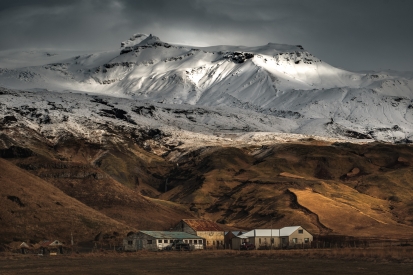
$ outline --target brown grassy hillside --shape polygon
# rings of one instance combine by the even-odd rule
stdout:
[[[205,148],[197,150],[194,156],[183,156],[179,161],[179,167],[172,170],[170,176],[173,189],[161,195],[161,198],[191,204],[192,209],[199,215],[231,225],[249,228],[256,227],[278,227],[292,225],[302,225],[315,234],[340,234],[356,236],[383,237],[413,237],[413,183],[412,179],[413,147],[405,145],[367,144],[363,145],[347,144],[324,144],[308,142],[297,144],[279,144],[271,146],[235,148]]]
[[[106,216],[98,211],[92,209],[75,199],[67,195],[51,184],[17,167],[11,163],[5,160],[0,158],[0,242],[9,242],[13,240],[29,240],[38,241],[44,239],[59,239],[63,241],[69,242],[70,238],[70,233],[72,232],[76,241],[86,241],[93,240],[97,234],[102,233],[111,235],[115,232],[122,234],[133,228],[120,223]]]
[[[143,161],[135,156],[134,161],[129,161],[131,151],[121,152],[113,148],[103,148],[93,144],[77,143],[71,143],[64,147],[59,145],[45,154],[37,154],[26,157],[10,158],[10,160],[19,166],[29,170],[33,174],[51,183],[68,195],[111,218],[135,228],[143,229],[160,230],[168,229],[181,219],[193,217],[190,212],[178,204],[174,203],[164,204],[160,200],[154,201],[141,195],[142,191],[156,196],[159,192],[153,187],[145,183],[152,174],[148,172],[140,178],[141,182],[135,186],[130,186],[118,182],[111,177],[123,174],[126,178],[135,176],[128,173],[128,165],[132,166],[136,162]],[[106,171],[94,163],[98,162],[107,163]],[[147,169],[143,166],[136,165],[134,169]],[[112,159],[112,155],[119,155],[119,159]],[[55,154],[54,158],[48,156]],[[157,155],[152,157],[156,159]]]
[[[247,229],[301,225],[314,234],[339,234],[366,237],[403,238],[413,237],[413,183],[412,179],[413,147],[406,145],[397,145],[374,143],[370,144],[330,143],[309,140],[293,143],[281,143],[272,145],[227,147],[217,146],[199,146],[191,149],[178,147],[170,148],[169,154],[155,154],[151,149],[145,150],[137,143],[131,140],[93,144],[69,137],[50,145],[39,137],[28,141],[16,137],[12,140],[0,136],[1,155],[20,167],[54,185],[67,194],[111,218],[135,228],[160,230],[169,228],[180,219],[193,216],[207,218],[228,226]],[[173,156],[173,162],[168,160],[168,156]]]

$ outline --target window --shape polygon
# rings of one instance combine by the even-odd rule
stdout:
[[[189,240],[189,243],[192,244],[193,240]]]
[[[197,244],[197,240],[194,240],[194,244]]]
[[[159,238],[158,243],[162,243],[162,240],[160,239]]]
[[[133,243],[133,241],[128,241],[128,245],[132,245]]]
[[[298,232],[299,234],[303,234],[303,229],[299,229]]]
[[[215,245],[215,241],[213,241],[213,245]]]
[[[297,242],[297,238],[293,238],[292,241],[295,245]]]
[[[274,244],[274,238],[271,238],[271,244]]]
[[[166,239],[165,238],[164,243],[168,243],[168,240]]]
[[[147,240],[147,244],[152,244],[152,240]]]
[[[309,238],[304,238],[304,243],[309,243]]]
[[[201,240],[199,240],[199,244],[202,244],[204,242]]]
[[[188,243],[188,240],[185,240],[185,243]]]
[[[259,238],[259,244],[261,244],[261,238]]]

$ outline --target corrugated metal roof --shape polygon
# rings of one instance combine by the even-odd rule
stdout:
[[[244,234],[244,232],[240,231],[226,231],[225,234],[226,235],[231,232],[232,232],[233,235],[238,236]]]
[[[253,236],[260,237],[268,237],[273,236],[275,237],[280,236],[284,237],[289,236],[302,226],[291,226],[289,227],[284,227],[280,229],[254,229],[239,236],[237,237],[242,238],[255,237]]]
[[[281,236],[288,236],[295,232],[295,231],[301,227],[302,226],[291,226],[289,227],[285,227],[281,228]]]
[[[183,232],[162,231],[161,231],[141,231],[139,232],[153,237],[157,239],[202,239],[201,237],[193,235]]]
[[[279,230],[277,229],[272,229],[272,233],[271,234],[271,229],[255,229],[238,236],[240,238],[245,238],[257,236],[258,237],[268,237],[272,235],[273,236],[279,236]]]
[[[216,223],[211,221],[199,219],[183,219],[182,221],[184,222],[195,231],[223,231]]]

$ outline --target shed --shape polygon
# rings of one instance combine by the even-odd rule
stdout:
[[[224,240],[225,248],[227,248],[231,249],[232,245],[232,240],[233,238],[241,235],[247,232],[239,231],[226,231],[224,234]]]
[[[33,248],[33,246],[28,244],[29,243],[23,242],[13,242],[7,245],[7,247],[11,250],[15,252],[17,252],[23,254],[27,254],[32,252]]]
[[[242,243],[250,243],[255,245],[256,249],[284,248],[289,247],[293,247],[297,245],[309,245],[313,241],[313,237],[307,230],[300,226],[291,226],[287,227],[284,227],[280,229],[255,229],[243,234],[233,238],[232,241],[232,249],[240,249]]]
[[[22,242],[20,246],[20,250],[22,254],[28,254],[29,252],[29,251],[33,248],[29,246],[26,242]]]
[[[123,241],[123,246],[125,251],[150,250],[156,251],[165,249],[169,245],[176,241],[181,241],[190,244],[193,249],[203,249],[204,242],[203,238],[198,236],[189,234],[185,232],[158,231],[157,231],[140,231],[140,232],[129,234]]]
[[[58,240],[53,240],[55,241],[44,241],[39,244],[40,252],[40,254],[46,255],[47,254],[52,255],[63,254],[63,250],[64,244]]]
[[[204,244],[205,247],[216,248],[224,248],[224,232],[220,226],[216,223],[208,220],[198,219],[182,219],[171,231],[187,232],[185,233],[196,235],[203,238],[206,242]]]

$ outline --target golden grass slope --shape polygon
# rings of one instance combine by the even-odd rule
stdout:
[[[67,195],[51,184],[35,176],[28,172],[17,167],[4,159],[0,158],[0,221],[1,225],[0,230],[1,242],[9,242],[13,240],[32,240],[36,241],[44,239],[59,239],[63,241],[69,242],[70,238],[70,233],[72,233],[76,241],[80,241],[93,240],[95,236],[101,232],[111,234],[115,232],[122,234],[133,229],[133,228],[112,219],[97,211],[92,209],[75,199]]]
[[[198,215],[230,225],[245,228],[263,228],[301,225],[314,234],[340,234],[363,237],[398,238],[413,237],[413,171],[411,167],[413,163],[413,147],[406,145],[395,145],[374,143],[361,145],[345,143],[329,144],[315,144],[307,143],[276,144],[271,146],[255,146],[239,148],[205,147],[192,152],[192,162],[188,161],[190,153],[178,160],[179,166],[171,174],[171,186],[176,187],[160,197],[178,202],[191,203],[192,207]]]
[[[411,238],[413,228],[410,226],[399,224],[390,217],[392,216],[382,210],[388,202],[369,197],[364,195],[365,201],[355,201],[351,198],[346,200],[345,190],[337,190],[337,193],[329,194],[342,197],[339,199],[335,199],[316,192],[310,189],[302,190],[292,189],[288,189],[297,196],[297,200],[299,204],[317,215],[320,222],[330,229],[336,234],[363,237],[370,237],[372,236],[384,238]],[[342,195],[340,191],[344,191]],[[382,213],[377,213],[378,210]]]

